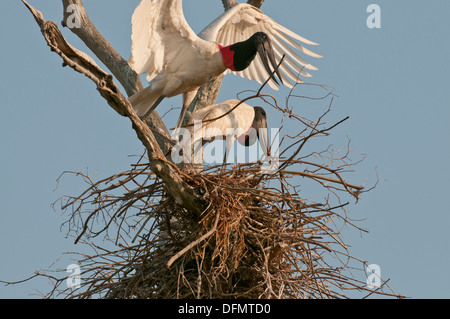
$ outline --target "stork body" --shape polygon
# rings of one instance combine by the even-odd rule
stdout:
[[[194,91],[214,77],[224,72],[227,68],[223,61],[222,55],[217,45],[213,43],[203,41],[202,45],[197,46],[201,49],[196,50],[194,46],[190,47],[186,51],[183,47],[173,48],[180,53],[184,52],[182,59],[174,59],[173,62],[168,64],[163,72],[158,74],[149,84],[150,85],[133,96],[129,99],[138,115],[142,117],[147,117],[150,112],[166,97],[171,97],[189,92]],[[189,103],[186,100],[185,104]]]
[[[242,103],[238,100],[229,100],[224,102],[206,107],[198,111],[193,114],[187,127],[191,131],[192,140],[195,146],[194,152],[199,152],[202,146],[213,140],[221,139],[226,140],[226,147],[224,159],[224,165],[226,165],[227,157],[232,146],[237,139],[240,144],[247,146],[251,146],[258,140],[266,156],[270,156],[270,146],[268,138],[266,114],[263,108],[259,107],[253,107],[245,103]],[[201,121],[201,131],[195,131],[197,121]],[[197,142],[201,140],[201,144]]]
[[[286,63],[278,70],[277,75],[282,83],[292,87],[288,79],[299,82],[298,75],[310,76],[304,69],[316,70],[289,47],[290,46],[310,56],[321,57],[303,47],[297,41],[309,44],[316,44],[299,36],[278,24],[252,5],[240,4],[227,11],[209,25],[197,36],[189,26],[184,17],[182,7],[182,0],[142,0],[134,12],[132,20],[132,54],[129,65],[139,74],[148,73],[149,86],[131,97],[130,101],[139,115],[144,118],[166,97],[184,94],[182,111],[177,126],[181,123],[187,108],[199,87],[214,77],[227,71],[236,73],[240,72],[242,76],[263,83],[272,73],[269,63],[275,68],[276,64],[274,52],[280,57],[286,53]],[[276,89],[277,80],[272,76],[269,85]]]

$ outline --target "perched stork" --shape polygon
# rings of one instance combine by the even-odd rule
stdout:
[[[194,145],[194,152],[199,152],[202,147],[213,140],[221,139],[226,140],[226,147],[223,165],[226,165],[228,154],[232,146],[237,139],[239,143],[245,146],[252,146],[258,139],[265,156],[270,158],[270,145],[268,137],[268,132],[266,114],[263,108],[259,107],[254,107],[234,99],[217,104],[211,105],[201,109],[193,114],[187,126],[191,134]],[[201,121],[201,126],[197,128],[196,121]],[[201,140],[201,144],[197,142]]]
[[[179,127],[187,109],[199,87],[223,72],[240,72],[241,76],[263,83],[274,71],[270,69],[269,62],[275,69],[276,63],[274,51],[279,58],[286,54],[285,62],[276,72],[281,82],[289,87],[293,87],[288,79],[299,82],[299,75],[310,76],[304,69],[318,70],[301,58],[291,47],[313,57],[321,57],[302,46],[298,41],[312,45],[316,44],[283,27],[262,13],[262,11],[251,5],[239,4],[227,11],[211,23],[197,36],[184,18],[182,7],[182,0],[142,0],[135,10],[132,19],[132,42],[130,64],[135,71],[140,74],[148,73],[149,86],[131,97],[130,101],[140,117],[146,118],[155,107],[166,97],[183,94],[183,107],[177,126]],[[276,90],[278,82],[273,75],[268,84]]]

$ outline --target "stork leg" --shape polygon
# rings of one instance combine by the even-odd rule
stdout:
[[[226,149],[224,157],[221,171],[224,172],[226,168],[227,164],[227,151]]]
[[[186,105],[183,100],[183,105],[182,110],[180,114],[179,118],[177,122],[176,129],[181,127],[183,120],[187,111],[187,109],[189,106],[189,104]]]
[[[227,164],[227,162],[228,154],[233,144],[236,139],[236,137],[232,136],[227,136],[226,139],[226,148],[224,156],[222,168],[222,172],[224,172],[226,168]]]
[[[150,114],[162,101],[165,97],[164,95],[161,95],[154,103],[141,119],[145,121]]]
[[[182,110],[179,117],[176,127],[177,128],[181,127],[182,124],[188,108],[192,102],[196,95],[198,91],[198,88],[183,94],[183,103]]]

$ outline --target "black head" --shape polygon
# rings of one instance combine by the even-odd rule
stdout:
[[[262,107],[257,106],[255,107],[254,108],[255,114],[253,122],[253,127],[258,130],[260,128],[267,128],[266,112],[265,111]]]
[[[263,32],[257,32],[251,36],[248,40],[230,46],[230,49],[235,52],[234,59],[234,67],[236,71],[241,71],[247,68],[255,58],[257,53],[258,53],[263,63],[264,67],[267,72],[276,83],[279,84],[275,77],[272,75],[273,71],[269,65],[269,60],[274,70],[277,66],[275,55],[270,40],[267,34]],[[282,83],[281,74],[277,68],[276,74]]]

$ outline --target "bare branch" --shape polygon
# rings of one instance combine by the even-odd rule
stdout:
[[[225,11],[228,10],[234,6],[238,4],[237,0],[222,0],[222,1]]]
[[[265,0],[248,0],[247,3],[256,7],[259,8],[261,7],[264,1]]]
[[[222,0],[223,5],[225,10],[227,10],[238,4],[237,0]],[[258,8],[260,8],[264,0],[248,0],[247,3],[254,6]]]
[[[67,27],[67,22],[73,12],[69,10],[68,6],[77,6],[81,25],[69,29],[81,39],[87,46],[108,68],[123,86],[129,96],[130,96],[144,88],[138,74],[133,70],[131,68],[126,60],[122,58],[112,45],[108,42],[91,21],[81,0],[62,0],[64,11],[64,17],[62,23],[63,27]]]
[[[35,9],[24,0],[22,1],[32,13],[52,51],[56,52],[64,60],[64,64],[85,75],[95,83],[99,92],[107,101],[110,106],[120,114],[129,118],[137,135],[147,150],[150,162],[150,167],[155,174],[163,180],[168,191],[173,197],[175,202],[195,212],[201,212],[200,199],[194,194],[194,190],[185,183],[175,165],[171,163],[166,159],[149,127],[138,117],[130,103],[113,81],[113,77],[102,70],[85,54],[80,51],[73,48],[63,37],[58,27],[54,22],[45,20],[40,12]]]
[[[211,230],[209,231],[198,239],[193,242],[192,242],[187,246],[184,248],[169,260],[167,264],[167,266],[169,269],[174,262],[188,251],[196,246],[213,235],[216,231],[219,220],[220,215],[220,211],[219,211],[216,216],[214,224]]]
[[[62,0],[64,11],[64,17],[62,23],[63,26],[67,27],[67,21],[73,12],[69,10],[69,6],[76,5],[79,11],[81,24],[79,27],[69,28],[72,32],[80,38],[87,46],[112,73],[123,86],[129,96],[143,89],[143,85],[137,73],[130,67],[128,63],[103,36],[94,25],[90,19],[81,0]],[[157,133],[156,138],[163,152],[167,153],[171,147],[167,140],[170,139],[170,135],[164,123],[156,111],[145,121],[151,130]]]

